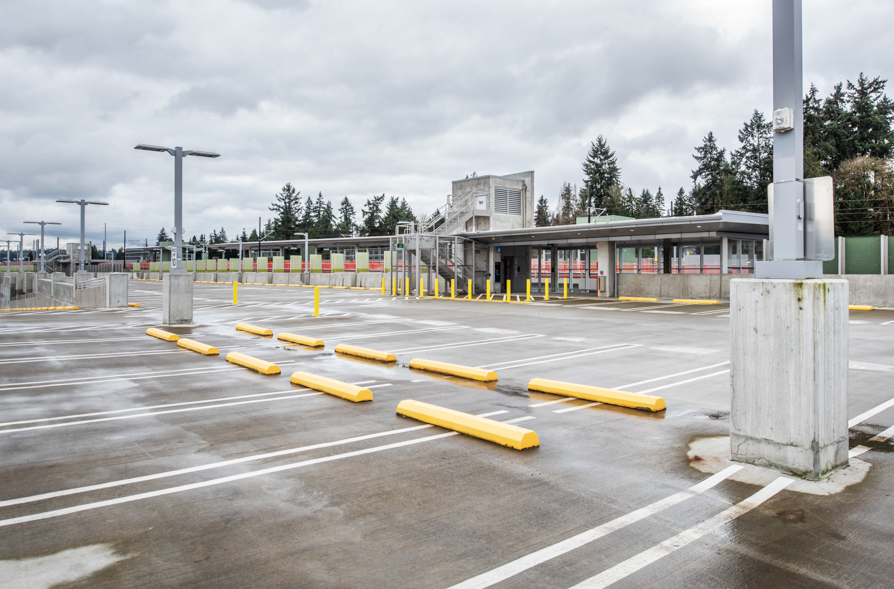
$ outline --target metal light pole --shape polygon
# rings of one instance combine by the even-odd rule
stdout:
[[[6,272],[9,273],[10,269],[11,243],[11,240],[7,239],[8,240],[5,240],[7,244],[7,268]]]
[[[24,272],[23,267],[22,261],[23,251],[23,236],[27,235],[31,236],[32,234],[21,232],[16,233],[7,233],[10,235],[18,235],[20,238],[19,248],[17,257],[18,265],[18,272]]]
[[[309,273],[309,263],[308,242],[309,238],[308,237],[308,233],[295,233],[295,235],[304,235],[305,246],[304,244],[303,258],[304,266],[303,273]]]
[[[61,225],[61,223],[55,222],[37,221],[39,222],[23,222],[26,224],[38,224],[41,226],[40,243],[40,251],[41,261],[40,270],[43,274],[45,271],[45,225]]]
[[[79,266],[78,273],[87,273],[84,267],[85,261],[85,207],[88,205],[107,205],[110,203],[89,201],[82,199],[78,201],[70,200],[58,200],[55,202],[77,204],[80,206],[80,236],[79,259]]]
[[[172,251],[171,274],[186,274],[182,261],[182,236],[183,232],[182,221],[182,161],[184,157],[191,155],[201,157],[214,158],[221,157],[218,153],[194,150],[185,150],[179,146],[172,148],[143,144],[139,144],[133,149],[160,152],[166,152],[175,157],[175,225],[174,229],[175,235],[175,245]]]

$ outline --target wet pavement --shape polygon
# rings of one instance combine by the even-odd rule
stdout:
[[[519,587],[891,587],[894,583],[894,461],[890,434],[874,439],[894,424],[894,322],[894,311],[850,312],[850,408],[852,448],[868,448],[824,484],[796,482],[771,471],[729,464],[723,449],[729,428],[729,306],[575,299],[519,304],[383,297],[378,291],[321,289],[322,317],[312,317],[312,289],[243,285],[233,307],[231,286],[195,284],[195,326],[170,330],[219,348],[221,356],[203,356],[144,334],[147,327],[160,327],[161,283],[130,281],[130,300],[143,306],[124,310],[4,313],[0,319],[0,581],[3,587]],[[406,398],[509,421],[537,431],[541,447],[521,452],[400,417],[394,410]],[[528,380],[539,377],[662,395],[668,411],[652,414],[527,391]],[[370,387],[375,400],[357,404],[289,384],[289,374],[300,370]],[[415,357],[494,369],[498,383],[479,383],[412,370],[406,364]],[[324,339],[327,347],[314,350],[234,330],[238,322]],[[390,366],[332,353],[340,342],[396,353],[399,362]],[[233,350],[281,365],[282,375],[262,376],[223,360]]]

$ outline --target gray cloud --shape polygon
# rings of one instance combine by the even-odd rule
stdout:
[[[725,147],[735,147],[736,132],[755,107],[767,112],[770,105],[770,0],[641,2],[407,2],[343,3],[249,0],[204,4],[126,1],[100,5],[80,0],[36,2],[8,1],[0,9],[0,146],[0,210],[4,210],[0,230],[17,230],[25,216],[51,216],[66,223],[59,234],[71,238],[77,230],[77,210],[51,202],[57,198],[105,198],[114,204],[88,214],[88,227],[95,240],[104,220],[116,234],[153,238],[161,226],[170,226],[172,165],[170,156],[132,151],[135,143],[146,142],[220,151],[219,161],[187,160],[185,175],[187,233],[200,233],[224,226],[231,232],[254,226],[281,185],[291,180],[306,195],[351,196],[357,209],[374,192],[405,196],[416,209],[429,210],[441,204],[452,180],[474,171],[491,174],[536,169],[538,189],[554,201],[563,181],[580,182],[580,163],[592,138],[604,133],[619,156],[624,182],[637,189],[663,187],[666,195],[689,183],[693,147],[712,129]],[[885,31],[894,9],[885,2],[865,0],[845,5],[825,0],[805,4],[805,84],[815,79],[826,94],[833,83],[860,73],[889,77],[892,39]]]

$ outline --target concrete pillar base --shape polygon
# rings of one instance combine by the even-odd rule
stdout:
[[[842,280],[733,279],[731,283],[731,460],[782,470],[807,479],[817,479],[848,463],[847,388],[848,364],[848,282]]]
[[[192,274],[174,274],[166,273],[163,277],[163,298],[162,321],[163,325],[176,325],[193,324],[193,279]]]

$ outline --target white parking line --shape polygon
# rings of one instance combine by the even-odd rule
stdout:
[[[459,431],[446,433],[394,443],[351,452],[253,471],[216,479],[91,503],[14,518],[0,520],[0,527],[52,518],[94,509],[226,483],[304,467],[317,464],[363,455],[459,435]],[[57,497],[161,478],[260,459],[258,455],[217,463],[118,481],[9,500],[0,502],[0,507],[17,504],[26,503]],[[287,450],[260,455],[265,458],[357,441],[397,433],[434,427],[428,424],[419,426],[353,438],[346,440]],[[506,413],[505,410],[478,415],[483,417]],[[532,417],[528,416],[504,422],[512,424]]]
[[[466,342],[462,342],[449,344],[444,344],[419,348],[414,348],[394,351],[395,354],[402,354],[416,352],[427,351],[484,345],[498,343],[505,343],[543,337],[542,335],[534,334],[522,334],[524,335],[478,340],[471,340]]]
[[[559,410],[555,410],[554,413],[564,413],[583,409],[595,406],[602,405],[602,402],[593,402],[582,405]]]
[[[62,340],[25,340],[17,342],[8,342],[0,343],[0,347],[25,347],[32,346],[55,345],[71,344],[94,343],[116,342],[127,341],[134,341],[139,340],[146,341],[146,336],[140,337],[113,338],[97,339],[84,339]]]
[[[642,391],[637,391],[638,394],[646,394],[678,386],[724,374],[730,373],[729,369],[689,379],[656,387]]]
[[[235,396],[204,400],[183,402],[123,409],[69,415],[8,422],[0,423],[0,427],[5,427],[13,425],[20,425],[67,419],[77,419],[87,417],[93,417],[101,415],[109,415],[137,411],[146,411],[156,409],[214,403],[266,396],[277,395],[282,395],[311,390],[306,388],[294,388],[287,390]],[[349,383],[355,385],[361,385],[374,383],[377,381],[373,380],[371,381],[364,381]]]
[[[62,386],[70,386],[132,380],[142,380],[200,374],[206,374],[233,371],[242,371],[246,369],[239,367],[224,367],[226,368],[190,369],[182,369],[173,371],[142,373],[137,373],[130,375],[112,375],[108,377],[84,377],[52,381],[35,381],[28,383],[17,383],[0,386],[0,392],[41,388],[48,388]],[[276,363],[281,366],[302,364],[297,361],[283,361]]]
[[[894,406],[894,398],[893,398],[849,420],[848,427],[850,428],[872,417],[881,412]]]
[[[535,566],[564,554],[654,515],[666,509],[698,495],[712,488],[744,467],[737,465],[733,465],[686,489],[562,541],[534,552],[516,560],[451,587],[450,589],[483,589],[501,582]]]
[[[792,483],[793,479],[785,477],[779,477],[764,488],[741,502],[653,547],[632,557],[573,587],[570,589],[602,589],[615,583],[687,545],[756,508]]]
[[[50,355],[50,356],[31,357],[0,360],[0,365],[41,362],[75,360],[117,358],[136,356],[163,355],[168,354],[180,354],[188,351],[181,348],[170,350],[142,351],[109,354],[87,354],[63,356]]]
[[[894,436],[894,426],[892,426],[872,438],[867,442],[874,442],[872,443],[884,442]],[[859,445],[849,450],[849,459],[860,455],[870,450],[870,448],[863,445]]]
[[[568,355],[560,357],[545,359],[528,361],[524,361],[520,363],[499,367],[501,371],[527,366],[571,359],[580,357],[630,349],[641,347],[639,344],[627,344],[616,347],[604,348],[595,348],[580,350],[576,352],[572,352]]]

